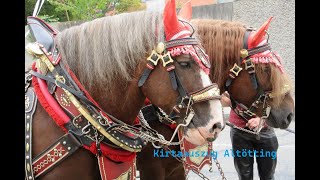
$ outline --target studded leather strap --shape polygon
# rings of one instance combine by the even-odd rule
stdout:
[[[32,169],[32,117],[35,111],[37,103],[37,96],[36,96],[33,88],[31,87],[29,87],[26,92],[25,95],[25,168],[26,178],[29,180],[34,179],[34,175]]]
[[[82,146],[82,145],[79,141],[73,134],[69,133],[64,135],[60,138],[52,145],[39,155],[32,161],[34,161],[32,165],[35,178],[39,177],[39,176],[44,174],[49,171],[56,166],[65,159],[75,152],[78,148]]]

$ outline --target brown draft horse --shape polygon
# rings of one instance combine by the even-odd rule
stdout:
[[[210,73],[210,77],[212,81],[217,82],[222,93],[226,90],[225,86],[229,76],[230,72],[235,63],[240,64],[240,50],[243,49],[245,33],[247,29],[243,23],[222,20],[204,19],[195,19],[191,21],[197,30],[197,37],[200,39],[205,50],[208,53],[212,67]],[[288,76],[278,64],[270,63],[255,62],[255,67],[257,80],[263,91],[272,91],[272,98],[267,101],[271,107],[270,113],[266,123],[270,126],[283,129],[288,127],[293,118],[294,112],[294,102],[290,93],[291,83]],[[172,179],[185,179],[183,165],[171,156],[164,158],[153,157],[154,147],[149,144],[137,155],[137,166],[140,172],[140,178],[144,180],[151,179],[155,180]],[[245,71],[245,66],[243,62],[240,67],[244,68],[232,82],[228,90],[231,97],[238,102],[240,102],[248,107],[257,99],[257,91],[253,86],[248,71]],[[150,126],[158,131],[166,137],[171,137],[173,131],[170,127],[164,128],[160,127],[162,122],[156,121],[151,121]],[[260,42],[265,39],[265,32],[271,19],[256,31],[256,41]],[[256,110],[256,114],[261,117],[263,109],[260,103]],[[180,151],[180,146],[169,146],[176,151]],[[273,58],[277,59],[279,58],[276,54],[272,54]]]
[[[164,34],[167,30],[164,24],[175,20],[176,16],[164,17],[159,13],[142,11],[101,18],[66,29],[57,35],[56,42],[62,57],[61,62],[71,70],[86,90],[103,110],[125,123],[132,125],[146,97],[169,114],[176,103],[179,93],[173,89],[166,68],[160,65],[156,66],[140,89],[137,84],[146,66],[146,60],[158,43],[165,41]],[[54,179],[79,179],[83,180],[100,179],[99,169],[95,155],[85,149],[81,148],[52,170],[38,178],[47,180]],[[221,105],[219,100],[211,99],[191,105],[195,113],[192,124],[184,128],[192,138],[191,143],[200,144],[213,135],[213,124],[223,122]],[[65,133],[49,116],[44,107],[38,102],[33,116],[32,135],[32,157],[35,157]],[[181,55],[173,57],[177,76],[187,92],[193,92],[206,87],[212,84],[208,75],[204,73],[193,60],[192,55]],[[207,133],[203,134],[198,132],[199,128]],[[183,116],[176,121],[181,124]],[[211,127],[205,126],[211,123]],[[218,129],[216,134],[222,129]]]

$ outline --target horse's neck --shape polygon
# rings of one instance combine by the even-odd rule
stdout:
[[[124,122],[128,124],[132,124],[136,117],[140,109],[143,105],[145,98],[141,92],[137,85],[137,80],[132,80],[134,81],[118,83],[114,83],[114,86],[109,93],[102,93],[97,90],[92,90],[94,91],[89,92],[102,109],[109,114]]]

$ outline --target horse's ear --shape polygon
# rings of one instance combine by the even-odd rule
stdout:
[[[269,25],[273,17],[270,17],[258,30],[252,33],[252,35],[250,35],[248,44],[248,48],[253,48],[255,47],[264,40],[264,38],[269,27]]]
[[[192,17],[192,9],[191,2],[190,0],[184,4],[181,8],[179,12],[178,16],[184,19],[185,20],[190,21]]]
[[[166,37],[167,41],[169,37],[173,36],[173,33],[174,35],[177,29],[178,29],[179,25],[178,19],[176,13],[176,9],[175,0],[168,0],[165,5],[163,16],[164,25]]]
[[[176,4],[175,0],[168,0],[165,5],[164,11],[163,14],[164,28],[167,42],[169,40],[180,38],[185,36],[188,35],[190,36],[191,34],[187,26],[178,21],[178,18],[176,12]]]

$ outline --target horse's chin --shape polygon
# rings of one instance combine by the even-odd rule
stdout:
[[[284,129],[288,128],[289,124],[290,126],[291,121],[289,121],[286,119],[282,119],[278,120],[280,119],[274,117],[271,112],[270,115],[266,121],[266,124],[271,127],[276,128]]]
[[[197,145],[199,146],[204,144],[207,143],[207,139],[210,138],[216,139],[213,134],[208,135],[208,134],[203,133],[203,128],[190,128],[192,129],[187,129],[185,133],[185,139],[189,142],[195,145]]]

